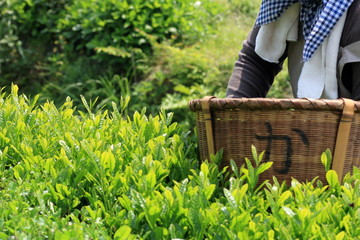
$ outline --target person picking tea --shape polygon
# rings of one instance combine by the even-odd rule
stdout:
[[[248,98],[257,97],[265,97],[273,82],[276,75],[281,71],[283,63],[287,57],[289,75],[294,97],[298,98],[335,99],[342,97],[358,100],[360,99],[360,0],[263,0],[254,26],[248,37],[244,42],[235,65],[227,87],[226,96],[236,98],[244,97]]]

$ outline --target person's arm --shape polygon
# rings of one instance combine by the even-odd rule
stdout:
[[[249,36],[247,40],[243,43],[243,47],[239,54],[238,60],[236,61],[233,72],[230,78],[227,89],[226,96],[231,98],[239,98],[244,97],[248,98],[261,97],[265,97],[271,86],[274,80],[274,77],[281,71],[283,62],[286,57],[286,52],[284,55],[279,61],[279,63],[271,63],[264,60],[256,54],[255,49],[255,45],[256,37],[259,31],[259,27],[254,27]]]
[[[341,80],[343,84],[343,86],[347,89],[348,93],[344,94],[345,93],[340,91],[339,96],[339,97],[343,97],[350,98],[354,100],[359,101],[360,99],[360,62],[350,62],[345,65],[341,74]]]
[[[353,100],[359,101],[360,99],[360,62],[350,64],[352,65],[352,72],[353,88],[352,92],[353,96]]]
[[[344,96],[346,97],[350,97],[354,100],[360,100],[360,50],[359,52],[360,44],[360,14],[359,16],[360,8],[360,0],[354,0],[348,10],[347,15],[342,34],[342,37],[340,41],[341,51],[341,59],[339,60],[343,67],[340,73],[342,83],[349,92],[350,92],[351,96]],[[340,95],[339,97],[345,97]]]

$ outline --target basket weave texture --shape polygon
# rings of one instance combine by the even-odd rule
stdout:
[[[248,98],[208,98],[207,103],[210,110],[213,145],[215,152],[223,148],[223,157],[222,166],[229,166],[232,158],[239,167],[243,165],[245,156],[251,160],[251,145],[255,146],[258,151],[264,151],[264,161],[272,161],[273,165],[269,170],[260,175],[260,181],[276,176],[278,180],[290,182],[292,178],[302,181],[311,180],[318,176],[322,183],[326,181],[324,167],[321,162],[321,154],[328,148],[334,153],[340,120],[343,115],[344,101],[340,99],[336,100],[292,99]],[[349,121],[351,125],[348,141],[344,141],[345,147],[343,169],[342,175],[351,171],[353,166],[360,166],[360,103],[353,101],[354,105],[354,114]],[[209,158],[208,130],[205,123],[208,118],[203,108],[205,99],[196,99],[189,102],[189,108],[195,112],[201,161]]]

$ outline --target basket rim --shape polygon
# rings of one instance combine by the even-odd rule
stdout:
[[[287,110],[291,109],[296,110],[319,110],[324,111],[328,110],[333,111],[342,111],[344,106],[344,99],[322,99],[300,98],[220,98],[214,97],[207,100],[209,103],[210,110],[224,110],[247,109],[264,109],[268,110],[277,109],[282,109]],[[202,104],[205,99],[197,99],[191,100],[188,104],[189,109],[194,112],[198,111],[202,111]],[[360,101],[354,101],[355,108],[355,112],[360,112]]]

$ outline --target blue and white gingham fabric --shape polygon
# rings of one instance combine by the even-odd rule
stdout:
[[[295,3],[300,2],[301,4],[300,21],[302,21],[304,26],[303,30],[305,39],[305,44],[303,54],[303,60],[305,61],[309,60],[317,49],[328,35],[337,22],[348,8],[354,0],[263,0],[261,5],[259,14],[256,20],[256,25],[259,26],[264,25],[277,20],[284,11],[290,6]]]

